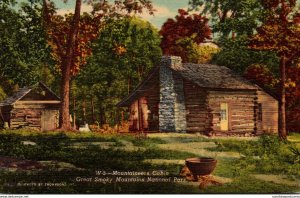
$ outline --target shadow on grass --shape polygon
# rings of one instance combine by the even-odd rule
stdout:
[[[80,182],[76,181],[76,177],[95,177],[95,171],[144,171],[163,170],[167,172],[172,176],[178,176],[182,166],[177,164],[153,164],[144,161],[147,159],[181,160],[191,157],[198,157],[194,154],[177,150],[163,150],[158,148],[158,145],[175,142],[182,142],[187,144],[193,142],[202,142],[213,141],[201,137],[179,136],[159,138],[157,137],[140,140],[135,139],[132,137],[114,137],[116,136],[92,137],[68,136],[64,134],[28,135],[24,136],[19,134],[0,134],[0,155],[39,161],[53,161],[70,163],[81,170],[76,169],[59,171],[49,167],[46,167],[42,170],[27,171],[0,169],[0,192],[5,193],[53,193],[57,194],[62,193],[125,193],[169,193],[271,193],[275,193],[292,192],[296,190],[292,187],[262,181],[249,177],[250,173],[257,172],[259,167],[263,167],[262,172],[271,171],[275,171],[274,167],[286,168],[282,165],[282,161],[286,158],[292,159],[290,154],[286,157],[286,145],[278,144],[275,139],[266,138],[263,142],[245,142],[229,140],[217,140],[221,144],[216,148],[210,148],[219,151],[237,151],[249,156],[249,158],[241,159],[221,159],[218,164],[214,174],[223,177],[232,178],[234,182],[222,185],[221,187],[210,187],[203,191],[200,191],[197,186],[182,185],[177,183],[110,183]],[[69,146],[75,143],[109,142],[126,146],[126,141],[136,146],[145,148],[131,151],[125,150],[118,146],[106,149],[102,148],[97,145],[89,144],[85,147],[79,148],[73,148]],[[21,141],[33,141],[37,145],[24,145]],[[259,154],[264,161],[259,161],[250,157]],[[290,171],[300,170],[294,167]],[[269,166],[271,170],[264,170]],[[255,170],[250,169],[253,165]]]
[[[95,171],[100,170],[104,170],[107,172],[116,170],[121,171],[145,171],[162,170],[169,172],[170,176],[178,176],[182,166],[174,164],[167,164],[159,165],[142,162],[146,159],[184,159],[188,157],[193,157],[194,155],[186,152],[176,151],[163,151],[152,146],[156,144],[164,142],[157,139],[141,141],[140,145],[144,145],[147,149],[131,151],[122,150],[118,147],[114,148],[104,149],[96,145],[89,144],[84,148],[72,148],[68,146],[74,142],[104,141],[108,141],[117,143],[119,140],[109,137],[99,138],[95,139],[83,138],[70,139],[62,134],[54,135],[36,136],[26,136],[11,134],[2,134],[0,142],[0,155],[18,158],[39,161],[53,161],[69,163],[80,169],[58,171],[49,166],[40,171],[35,170],[31,171],[0,169],[0,190],[4,193],[181,193],[185,193],[195,191],[193,187],[178,187],[178,184],[172,183],[124,183],[106,184],[91,182],[76,182],[76,177],[95,177]],[[21,142],[25,140],[32,141],[37,145],[25,145]]]

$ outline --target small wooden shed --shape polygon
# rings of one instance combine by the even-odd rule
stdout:
[[[60,98],[43,83],[40,82],[35,85],[30,87],[25,87],[20,89],[13,95],[0,103],[0,119],[7,123],[10,129],[18,129],[23,128],[41,131],[49,131],[58,128]]]
[[[130,130],[135,131],[141,130],[146,131],[202,133],[209,135],[258,135],[264,133],[276,133],[278,129],[278,100],[258,86],[248,81],[235,73],[227,67],[208,64],[200,64],[182,63],[180,57],[168,56],[170,57],[163,57],[160,65],[154,68],[147,77],[132,93],[117,104],[120,107],[128,107],[130,115],[129,118]]]

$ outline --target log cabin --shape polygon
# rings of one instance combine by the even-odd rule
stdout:
[[[208,64],[202,64],[182,63],[180,57],[170,56],[163,57],[159,66],[154,67],[142,83],[129,95],[117,104],[118,107],[128,107],[129,111],[129,125],[130,131],[167,132],[198,133],[207,135],[234,136],[248,136],[259,135],[265,133],[276,133],[278,129],[278,100],[258,86],[248,81],[235,73],[227,67]]]
[[[3,122],[8,124],[9,129],[25,129],[40,131],[48,131],[56,129],[58,127],[59,111],[60,98],[43,83],[40,82],[30,87],[25,87],[20,89],[11,96],[6,99],[0,103],[0,118]]]

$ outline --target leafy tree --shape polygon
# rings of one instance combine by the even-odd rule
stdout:
[[[292,67],[287,67],[287,71],[286,94],[286,110],[287,116],[286,114],[287,120],[287,131],[300,132],[300,122],[299,124],[300,116],[300,99],[299,101],[300,95],[300,61],[299,59],[297,64],[296,64]]]
[[[220,33],[224,37],[228,37],[231,32],[233,38],[237,35],[252,35],[264,15],[263,11],[262,6],[259,1],[255,0],[208,0],[190,0],[189,3],[192,10],[200,10],[201,14],[209,15],[211,19],[213,30],[213,32]]]
[[[161,56],[161,50],[159,46],[160,42],[160,37],[158,32],[150,23],[134,17],[126,17],[120,20],[109,20],[100,33],[99,37],[93,43],[93,54],[88,60],[88,62],[84,70],[81,70],[76,80],[76,85],[78,89],[77,101],[81,101],[86,100],[86,105],[89,110],[86,114],[90,121],[98,116],[99,123],[103,124],[107,122],[111,124],[115,124],[115,118],[116,110],[115,105],[133,89],[159,61]],[[75,110],[83,116],[83,110],[81,108]]]
[[[193,44],[187,49],[188,51],[188,62],[199,64],[203,64],[211,62],[212,59],[214,55],[220,51],[220,50],[217,46],[213,46],[211,42],[211,45],[207,44],[199,45],[195,43],[191,43]]]
[[[248,66],[245,71],[244,77],[251,81],[252,81],[261,87],[270,89],[274,89],[277,83],[277,79],[267,66],[263,64],[253,64],[249,66]]]
[[[293,106],[295,103],[299,103],[300,93],[300,61],[299,59],[298,63],[291,67],[288,67],[287,70],[287,81],[286,83],[287,91],[286,95],[288,104],[287,103],[288,107],[289,107]]]
[[[224,38],[219,40],[218,44],[221,49],[219,52],[214,55],[212,62],[218,65],[222,65],[227,67],[242,75],[244,74],[246,70],[250,65],[257,64],[262,64],[267,66],[272,73],[276,76],[278,76],[278,68],[277,66],[279,61],[275,53],[271,52],[263,51],[259,51],[253,50],[248,48],[249,42],[247,36],[239,36],[235,40],[229,39]]]
[[[15,2],[13,1],[2,1],[0,4],[0,55],[0,77],[1,81],[0,83],[4,90],[9,94],[11,93],[13,85],[17,85],[21,86],[30,85],[40,80],[41,80],[41,71],[47,61],[51,60],[46,40],[45,33],[42,26],[41,11],[39,4],[33,3],[32,4],[22,3],[20,9],[13,7]]]
[[[54,4],[47,0],[43,0],[44,10],[44,19],[48,34],[49,41],[52,47],[53,52],[59,61],[60,68],[62,76],[61,83],[61,96],[60,121],[60,128],[63,130],[72,130],[70,123],[69,109],[70,85],[70,78],[78,73],[79,69],[86,64],[86,59],[91,53],[90,42],[97,37],[99,30],[105,19],[112,17],[116,17],[124,15],[124,10],[126,13],[137,12],[142,12],[143,8],[148,9],[152,14],[153,10],[151,2],[147,0],[134,0],[116,1],[112,4],[108,1],[90,1],[92,4],[94,9],[91,15],[80,16],[82,0],[76,0],[74,14],[61,17],[55,14]]]
[[[296,17],[300,15],[296,15],[295,16],[295,12],[298,14],[297,11],[296,0],[265,0],[261,2],[263,3],[264,9],[268,11],[268,16],[262,25],[257,29],[257,33],[251,40],[250,46],[255,49],[262,50],[274,51],[277,55],[280,60],[279,66],[280,70],[280,91],[279,120],[279,129],[278,134],[281,139],[286,139],[286,114],[285,110],[286,102],[286,66],[290,66],[296,60],[297,60],[300,54],[300,29],[299,25],[295,21],[297,20],[289,20],[292,16]]]
[[[179,15],[176,16],[175,19],[168,19],[163,25],[160,31],[162,37],[161,47],[163,51],[163,54],[168,55],[173,55],[180,56],[184,62],[188,62],[188,58],[187,48],[194,43],[199,44],[206,40],[211,38],[211,31],[208,25],[208,19],[198,14],[189,15],[188,12],[182,9],[178,10]]]
[[[6,95],[2,88],[0,86],[0,102],[6,98]]]

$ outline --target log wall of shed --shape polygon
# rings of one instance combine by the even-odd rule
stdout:
[[[10,129],[14,129],[25,128],[40,131],[41,129],[41,120],[42,112],[45,110],[59,110],[59,104],[29,104],[19,103],[17,102],[10,111],[10,117],[9,121]]]
[[[209,107],[211,111],[212,119],[212,128],[214,132],[229,133],[256,133],[256,115],[255,111],[256,105],[256,91],[227,91],[209,91],[207,100]],[[221,103],[227,103],[229,108],[228,109],[228,117],[229,127],[228,131],[221,131],[220,126],[220,117]]]
[[[41,126],[41,118],[42,110],[40,109],[14,109],[11,111],[10,124],[10,128],[13,129],[24,128],[24,127],[36,130],[40,130]]]
[[[1,112],[2,116],[4,122],[9,122],[10,118],[10,112],[12,108],[11,106],[3,106],[1,107],[0,108],[1,108]]]

